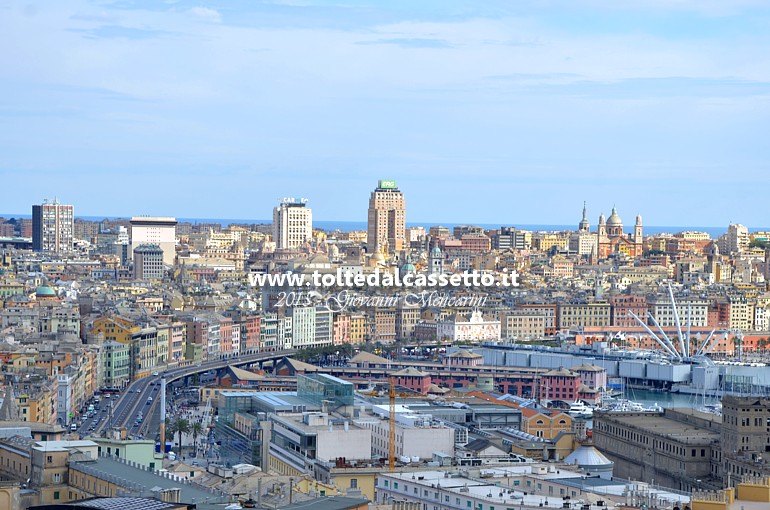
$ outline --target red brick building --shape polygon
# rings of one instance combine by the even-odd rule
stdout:
[[[559,400],[567,402],[577,401],[580,384],[580,375],[563,367],[560,368],[549,371],[542,375],[540,381],[540,388],[539,395],[541,399],[554,400]]]
[[[411,367],[409,367],[396,372],[389,374],[393,377],[395,385],[407,388],[422,394],[427,394],[430,388],[431,382],[431,376],[416,369]]]

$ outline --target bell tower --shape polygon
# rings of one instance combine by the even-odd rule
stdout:
[[[578,232],[582,233],[586,233],[590,231],[590,226],[587,217],[586,201],[584,203],[582,219],[579,224],[578,231]]]

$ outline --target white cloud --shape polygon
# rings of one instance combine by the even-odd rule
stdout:
[[[222,21],[222,17],[220,13],[213,9],[205,7],[194,7],[189,10],[189,12],[197,17],[198,17],[207,21],[215,23],[219,23]]]

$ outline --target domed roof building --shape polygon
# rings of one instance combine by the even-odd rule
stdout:
[[[400,273],[403,274],[416,272],[416,268],[414,264],[412,262],[411,254],[408,254],[404,263],[400,268]]]
[[[607,225],[608,227],[613,226],[620,226],[622,229],[622,221],[618,214],[617,215],[617,211],[615,207],[612,208],[611,214],[607,221]]]
[[[42,285],[37,288],[35,295],[37,301],[44,300],[53,300],[57,299],[57,295],[54,289],[46,285]]]
[[[576,465],[588,475],[595,476],[605,479],[611,479],[613,475],[613,471],[614,463],[605,456],[591,444],[583,444],[576,449],[564,459],[565,464],[571,464]]]
[[[380,267],[384,267],[386,264],[386,259],[384,255],[379,248],[369,259],[369,266],[373,268]]]
[[[596,253],[601,260],[609,257],[614,254],[624,254],[630,257],[640,257],[643,253],[643,232],[641,215],[637,215],[633,234],[625,234],[622,220],[617,211],[616,207],[613,207],[610,216],[606,220],[603,214],[600,215],[597,233],[597,248]]]

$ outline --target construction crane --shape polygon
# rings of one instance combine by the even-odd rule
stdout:
[[[396,418],[396,403],[395,380],[393,377],[389,377],[389,439],[388,443],[389,453],[389,472],[395,472],[395,467],[396,426],[395,424]]]

